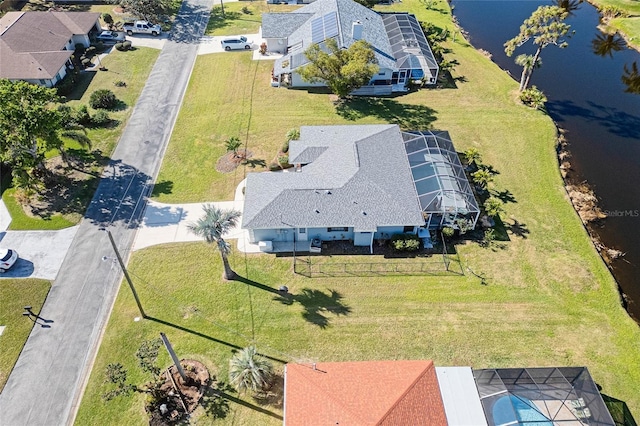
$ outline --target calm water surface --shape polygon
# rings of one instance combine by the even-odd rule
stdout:
[[[603,57],[593,53],[592,42],[600,32],[597,28],[599,23],[597,11],[589,4],[583,3],[567,21],[576,32],[565,49],[549,46],[542,51],[542,67],[535,70],[531,82],[543,91],[549,100],[547,107],[552,118],[562,127],[566,129],[574,174],[590,183],[601,202],[600,207],[610,215],[596,231],[605,245],[626,252],[623,259],[614,261],[613,273],[628,299],[628,310],[636,320],[640,320],[640,95],[625,93],[625,86],[621,79],[625,63],[628,67],[636,60],[640,66],[640,52],[626,48]],[[519,79],[521,68],[514,63],[515,56],[522,53],[533,53],[533,49],[519,48],[511,59],[504,54],[503,43],[517,34],[522,23],[538,6],[549,2],[526,0],[497,1],[491,0],[453,0],[454,12],[461,26],[467,31],[474,46],[491,52],[493,61]]]

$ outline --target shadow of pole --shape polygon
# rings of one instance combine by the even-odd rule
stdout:
[[[220,392],[220,396],[230,401],[251,409],[274,418],[281,420],[283,420],[283,417],[277,414],[265,409],[233,396],[228,394],[224,392]]]
[[[164,320],[147,315],[145,319],[153,321],[176,329],[185,332],[192,334],[196,336],[201,337],[210,341],[221,344],[234,349],[239,350],[243,349],[243,347],[209,336],[197,331],[189,329],[185,327],[165,321]],[[270,360],[284,364],[288,363],[287,361],[259,353],[259,355]]]

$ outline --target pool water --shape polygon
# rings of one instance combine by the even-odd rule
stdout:
[[[553,423],[536,408],[535,404],[526,398],[513,395],[505,395],[495,401],[492,412],[495,425],[498,426],[510,424],[517,420],[521,426],[553,426]]]

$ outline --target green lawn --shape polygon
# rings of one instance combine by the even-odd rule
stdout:
[[[250,34],[257,33],[261,25],[261,17],[262,13],[271,12],[287,12],[298,8],[301,6],[280,5],[268,4],[263,1],[239,1],[241,2],[224,3],[224,17],[222,7],[216,4],[212,9],[211,16],[206,29],[205,34],[214,36],[225,35]]]
[[[123,362],[137,384],[142,381],[133,355],[142,340],[167,333],[180,357],[193,357],[205,363],[217,377],[226,381],[231,350],[255,342],[262,353],[287,362],[302,362],[379,359],[433,359],[437,365],[470,365],[475,368],[566,365],[586,365],[606,395],[628,402],[633,413],[640,413],[640,330],[621,307],[614,280],[592,245],[564,191],[555,153],[555,129],[549,117],[515,102],[517,83],[458,36],[457,42],[447,42],[448,58],[457,60],[457,89],[423,90],[394,98],[358,100],[338,112],[325,93],[270,88],[270,62],[252,62],[247,52],[199,57],[159,177],[163,189],[155,197],[162,202],[192,202],[230,199],[245,170],[223,175],[215,171],[216,160],[224,153],[224,139],[238,135],[255,157],[271,163],[288,129],[302,125],[392,122],[406,129],[448,129],[459,152],[474,145],[483,154],[483,161],[499,171],[494,188],[510,199],[503,217],[509,238],[500,248],[486,249],[471,241],[456,246],[463,266],[488,279],[484,287],[474,275],[451,277],[416,277],[306,278],[292,273],[290,259],[263,255],[232,255],[231,264],[248,282],[222,282],[219,256],[203,243],[164,245],[133,253],[129,267],[146,311],[158,320],[133,321],[137,309],[127,286],[121,288],[80,410],[77,424],[146,423],[141,395],[103,403],[104,366],[111,362]],[[248,396],[229,402],[230,411],[220,424],[280,424],[280,408],[259,405]],[[426,9],[414,0],[395,5],[395,10],[408,10],[441,27],[451,26],[449,14]],[[270,290],[286,284],[295,298],[287,304]],[[169,365],[168,356],[162,352],[160,365]]]
[[[4,386],[15,363],[34,325],[33,321],[21,315],[25,306],[31,306],[34,313],[39,313],[50,288],[50,281],[34,279],[2,279],[0,283],[0,326],[7,326],[0,338],[0,392]]]
[[[26,214],[14,196],[16,191],[10,188],[3,192],[2,196],[12,216],[11,230],[60,229],[75,225],[81,220],[85,209],[91,199],[99,181],[101,169],[114,149],[131,114],[134,106],[146,82],[148,76],[159,54],[158,50],[146,48],[140,48],[127,52],[120,52],[113,49],[109,55],[103,59],[102,63],[108,70],[83,73],[75,91],[67,96],[68,104],[74,107],[85,104],[92,115],[97,112],[88,106],[90,94],[99,89],[108,89],[113,91],[122,103],[117,110],[108,112],[114,124],[104,128],[87,128],[87,135],[92,143],[90,150],[92,154],[86,157],[89,161],[94,163],[90,169],[95,175],[86,175],[88,179],[71,184],[74,189],[74,196],[65,203],[76,207],[65,213],[52,212],[49,216],[34,217]],[[126,81],[126,87],[115,87],[114,81]],[[68,143],[69,148],[79,148],[75,143]],[[5,182],[3,189],[7,187],[9,182]]]

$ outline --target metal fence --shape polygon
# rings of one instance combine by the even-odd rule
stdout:
[[[330,262],[323,262],[321,257],[294,257],[294,269],[295,273],[311,278],[323,277],[358,276],[426,275],[437,276],[460,276],[465,274],[457,255],[446,254],[442,256],[436,256],[424,260],[407,262],[390,261],[386,262],[334,262],[335,258]]]

